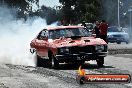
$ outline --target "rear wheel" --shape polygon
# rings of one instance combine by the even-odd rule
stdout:
[[[103,67],[104,63],[104,57],[100,57],[100,58],[96,60],[97,62],[98,67]]]
[[[36,55],[36,66],[39,67],[47,67],[48,65],[48,60],[46,59],[41,58],[40,56]]]
[[[41,67],[43,64],[43,62],[40,56],[36,55],[36,65],[37,67]]]

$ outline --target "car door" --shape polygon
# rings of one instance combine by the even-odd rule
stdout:
[[[49,48],[48,39],[48,31],[45,29],[41,31],[35,40],[35,47],[37,54],[38,55],[42,57],[48,57],[48,46]]]

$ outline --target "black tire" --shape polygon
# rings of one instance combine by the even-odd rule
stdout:
[[[127,44],[129,44],[128,40],[126,43]]]
[[[104,65],[104,57],[100,57],[100,58],[96,60],[97,62],[98,67],[103,67]]]
[[[117,42],[117,44],[121,44],[121,42]]]
[[[37,67],[41,67],[42,66],[42,62],[41,58],[37,55],[36,56],[36,65]]]
[[[48,60],[44,59],[37,55],[36,56],[36,66],[39,67],[47,67],[48,65]]]
[[[51,56],[49,58],[50,62],[50,66],[51,68],[55,68],[55,69],[59,67],[59,63],[56,59],[52,53]]]

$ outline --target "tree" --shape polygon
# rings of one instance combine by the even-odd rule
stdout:
[[[36,15],[42,18],[46,19],[48,25],[49,24],[50,24],[58,20],[60,20],[61,14],[60,16],[60,11],[58,11],[54,8],[47,7],[43,5],[42,5],[40,9],[38,11],[38,15]]]
[[[39,0],[2,0],[0,3],[7,5],[9,8],[15,8],[17,11],[17,18],[24,18],[26,20],[29,13],[30,15],[32,12],[32,5],[30,4],[35,3],[38,7],[38,4]]]
[[[118,26],[118,0],[101,0],[101,6],[100,13],[101,11],[100,17],[101,19],[105,19],[109,24],[110,25],[114,26]],[[132,3],[132,1],[128,0],[120,0],[119,6],[120,8],[119,7],[120,11],[120,25],[126,27],[124,26],[129,26],[130,12],[127,10],[129,10]]]
[[[60,15],[59,11],[56,10],[56,8],[52,8],[44,6],[44,5],[39,8],[39,0],[2,0],[1,2],[0,0],[0,4],[3,3],[1,4],[5,4],[10,8],[15,8],[17,11],[16,10],[17,14],[16,14],[18,19],[22,18],[26,19],[24,20],[26,21],[28,17],[32,17],[36,16],[40,17],[44,19],[46,19],[48,25],[49,24],[50,24],[58,20],[60,16]],[[33,8],[32,4],[36,5],[38,7],[35,11]]]
[[[63,12],[63,17],[69,24],[70,20],[71,20],[78,23],[78,22],[85,21],[90,22],[98,18],[99,14],[100,2],[100,0],[59,0],[59,1],[63,6],[62,10]]]

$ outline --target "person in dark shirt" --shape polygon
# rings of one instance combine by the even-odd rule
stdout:
[[[100,34],[100,38],[101,38],[107,43],[108,43],[107,40],[107,34],[108,24],[104,21],[106,20],[102,20],[102,21],[99,26]]]
[[[100,33],[99,26],[100,25],[99,21],[97,21],[95,22],[94,33],[96,34],[96,38],[99,38],[100,37]]]

